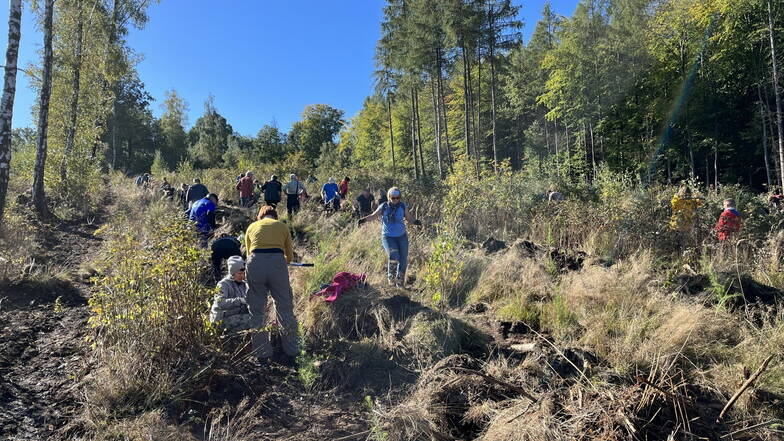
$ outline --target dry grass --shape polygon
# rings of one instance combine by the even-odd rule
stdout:
[[[174,425],[166,421],[161,410],[155,410],[124,420],[118,421],[115,423],[105,427],[98,431],[92,439],[96,441],[195,441],[199,439],[193,435],[188,427]]]
[[[468,299],[469,303],[483,302],[492,303],[501,300],[508,300],[522,297],[523,298],[539,300],[550,298],[554,290],[553,278],[544,265],[539,261],[522,255],[518,249],[512,248],[489,261],[485,271],[481,275],[476,286],[469,295]]]
[[[254,433],[259,427],[264,425],[264,420],[262,414],[263,401],[257,401],[245,399],[235,408],[228,404],[211,412],[205,424],[204,437],[204,441],[255,441],[259,437]]]
[[[564,277],[559,288],[560,294],[571,312],[577,317],[582,335],[573,335],[580,343],[587,346],[621,372],[629,372],[637,368],[644,368],[657,356],[684,352],[696,361],[709,359],[719,354],[738,341],[738,323],[728,314],[695,303],[665,295],[653,273],[651,255],[641,254],[609,268],[593,266]]]

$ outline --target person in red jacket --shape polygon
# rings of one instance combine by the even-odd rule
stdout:
[[[349,177],[345,177],[339,184],[339,194],[341,198],[341,200],[346,200],[349,190],[349,185],[350,179]]]
[[[237,182],[236,188],[240,193],[240,206],[245,207],[249,206],[253,198],[254,183],[253,176],[253,172],[249,171]]]
[[[728,240],[741,230],[742,222],[740,214],[736,208],[735,199],[729,198],[724,200],[724,210],[721,215],[715,228],[719,240],[723,242]]]

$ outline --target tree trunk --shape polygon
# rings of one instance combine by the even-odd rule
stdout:
[[[434,120],[435,134],[435,145],[439,178],[443,180],[445,176],[442,164],[441,149],[441,137],[440,114],[435,84],[435,77],[433,77],[430,82]]]
[[[764,158],[764,162],[765,166],[768,189],[769,191],[772,190],[772,184],[767,142],[768,141],[767,137],[766,116],[765,109],[763,103],[761,88],[761,84],[757,84],[757,88],[760,111],[760,116],[762,131],[762,138]]]
[[[557,119],[555,119],[554,122],[554,141],[555,147],[556,161],[557,163],[559,152],[559,145],[558,130]]]
[[[552,155],[553,153],[551,150],[549,136],[549,132],[547,120],[546,118],[543,118],[544,129],[545,133],[545,139],[546,143],[547,155]]]
[[[765,104],[766,108],[767,122],[768,142],[771,149],[773,161],[773,166],[772,164],[774,181],[778,183],[778,185],[784,187],[784,183],[780,179],[779,171],[781,168],[781,164],[779,160],[779,155],[775,153],[776,135],[776,131],[773,120],[774,120],[771,113],[766,98]],[[764,97],[768,96],[766,92],[763,96]]]
[[[468,82],[469,74],[468,69],[469,69],[467,57],[467,52],[464,46],[462,48],[461,46],[463,62],[463,77],[464,99],[464,129],[465,151],[467,158],[471,158],[471,144],[470,111],[470,95]]]
[[[53,16],[54,0],[44,0],[44,19],[43,23],[44,43],[42,78],[39,102],[39,109],[37,133],[37,151],[34,171],[32,191],[32,200],[40,217],[47,217],[49,212],[45,197],[44,178],[47,153],[47,140],[49,101],[51,93],[53,54],[52,50]]]
[[[591,148],[590,155],[591,153],[592,172],[592,176],[595,177],[596,175],[596,161],[595,157],[594,138],[594,133],[593,129],[592,120],[589,119],[589,123],[588,123],[590,138]]]
[[[3,97],[0,106],[0,224],[2,224],[9,180],[12,151],[12,121],[15,96],[18,55],[21,31],[22,0],[11,0],[9,10],[8,33],[5,68]]]
[[[69,123],[66,134],[65,146],[60,173],[61,179],[64,183],[67,179],[68,162],[74,148],[77,125],[78,107],[80,88],[80,79],[82,60],[83,32],[83,21],[81,0],[74,3],[79,8],[77,25],[76,46],[74,56],[74,60],[72,82],[72,94],[69,107]]]
[[[775,48],[774,31],[771,1],[767,0],[768,12],[768,24],[771,58],[773,79],[772,77],[776,107],[778,138],[779,174],[779,181],[784,183],[784,123],[782,113],[782,105],[779,87],[778,68]]]
[[[391,156],[393,172],[393,178],[396,178],[396,163],[395,159],[394,138],[393,120],[392,115],[391,98],[388,94],[387,99],[388,118],[389,126],[389,131],[391,150]]]
[[[476,154],[478,160],[484,157],[483,138],[481,127],[481,70],[482,66],[481,57],[481,50],[479,46],[477,48],[477,64],[478,70],[476,102],[475,104],[473,90],[472,88],[471,100],[472,108],[475,110],[472,113],[472,121],[474,113],[476,117],[474,128],[474,142]]]
[[[492,141],[492,145],[494,160],[494,171],[498,174],[498,166],[499,160],[497,147],[496,116],[496,77],[494,53],[494,45],[490,44],[490,54],[491,82],[490,92],[491,96],[491,119]]]
[[[719,182],[718,177],[718,141],[714,141],[714,161],[713,165],[714,171],[714,188],[718,191]]]
[[[420,176],[418,159],[417,150],[416,119],[416,115],[415,94],[414,89],[412,86],[411,95],[411,128],[412,150],[412,154],[414,163],[415,171],[415,179],[419,180]]]
[[[438,53],[437,66],[438,71],[437,80],[439,101],[442,117],[442,125],[444,134],[444,138],[448,164],[450,172],[453,171],[453,164],[454,162],[451,151],[447,113],[445,102],[445,95],[443,85],[441,59],[441,53],[439,49]]]
[[[111,89],[113,94],[112,101],[112,133],[111,137],[112,149],[112,169],[116,169],[117,145],[117,126],[118,122],[117,115],[117,108],[118,94],[117,85],[116,82],[111,84]],[[117,43],[118,37],[119,7],[119,0],[113,0],[112,13],[112,19],[109,40],[110,52]]]
[[[415,90],[414,94],[415,100],[415,110],[416,130],[418,150],[421,170],[421,174],[422,178],[425,178],[427,174],[423,155],[423,148],[421,132],[421,120],[419,110],[418,91]]]

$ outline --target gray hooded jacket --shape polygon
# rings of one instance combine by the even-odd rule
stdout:
[[[210,315],[210,321],[214,323],[222,321],[228,317],[239,314],[248,314],[247,304],[245,300],[248,289],[247,282],[236,283],[228,274],[225,278],[218,282],[219,292],[215,294]]]

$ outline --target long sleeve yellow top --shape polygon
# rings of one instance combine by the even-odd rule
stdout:
[[[250,255],[254,249],[279,249],[283,251],[287,262],[290,263],[293,259],[293,246],[288,226],[282,222],[271,218],[266,218],[253,222],[247,229],[244,240],[246,253]]]

